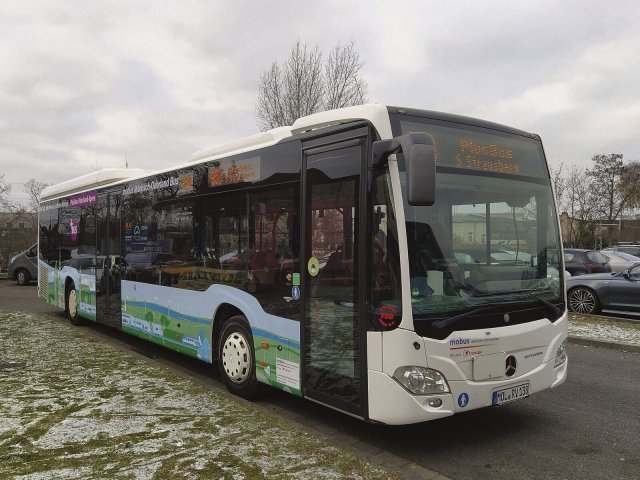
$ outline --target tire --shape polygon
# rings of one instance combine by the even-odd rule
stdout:
[[[65,309],[69,319],[70,323],[77,326],[82,324],[82,321],[78,314],[78,304],[77,293],[72,283],[67,288],[65,298]]]
[[[583,287],[576,287],[568,292],[568,302],[569,310],[576,313],[587,314],[595,314],[600,312],[600,303],[597,294],[589,288]]]
[[[21,286],[25,286],[29,285],[31,281],[31,277],[29,273],[26,269],[21,268],[16,272],[16,276],[15,276],[17,284]]]
[[[255,398],[260,386],[256,376],[255,352],[252,335],[246,317],[240,315],[229,318],[223,325],[218,346],[218,367],[222,380],[229,391],[238,396],[248,399]]]

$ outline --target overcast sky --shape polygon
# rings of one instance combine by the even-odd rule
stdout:
[[[105,167],[123,167],[126,154],[129,166],[153,170],[185,162],[194,151],[258,132],[254,108],[259,76],[274,61],[284,61],[293,43],[299,39],[328,53],[334,45],[354,41],[364,63],[362,75],[369,87],[369,101],[470,115],[541,134],[550,164],[556,168],[561,162],[589,167],[594,153],[623,153],[625,161],[640,160],[640,4],[637,0],[611,1],[446,1],[240,1],[4,1],[0,2],[0,172],[13,185],[12,200],[26,200],[22,184],[31,178],[54,184]]]

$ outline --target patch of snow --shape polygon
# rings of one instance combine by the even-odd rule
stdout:
[[[640,330],[630,328],[626,329],[618,326],[604,323],[576,322],[570,321],[568,329],[569,335],[597,340],[601,341],[619,343],[626,343],[636,345],[640,345]]]
[[[26,480],[93,478],[108,470],[108,478],[217,478],[222,476],[247,479],[253,476],[299,478],[386,478],[385,473],[356,459],[348,453],[308,435],[249,405],[236,402],[198,383],[179,376],[153,362],[99,341],[82,331],[60,321],[34,315],[0,314],[0,336],[3,340],[1,356],[26,364],[23,368],[0,373],[0,434],[4,440],[0,442],[0,477],[6,474]],[[29,465],[22,458],[39,458],[40,472],[28,473]],[[79,467],[71,469],[63,467],[72,462]]]

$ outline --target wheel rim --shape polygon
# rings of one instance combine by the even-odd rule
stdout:
[[[17,282],[21,284],[26,283],[25,273],[23,271],[19,271],[17,277]]]
[[[595,309],[596,304],[596,300],[593,294],[589,290],[581,289],[577,289],[572,292],[570,298],[570,306],[572,310],[578,313],[592,313]]]
[[[239,384],[245,381],[249,375],[251,363],[251,351],[247,340],[240,332],[234,332],[229,335],[225,341],[222,352],[222,360],[224,369],[229,379],[235,383]]]
[[[77,312],[77,297],[75,289],[71,289],[69,293],[68,301],[68,305],[69,313],[71,317],[75,317]]]

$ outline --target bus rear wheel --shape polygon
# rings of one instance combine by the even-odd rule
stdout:
[[[258,392],[259,386],[256,376],[255,353],[252,335],[246,317],[241,314],[228,319],[223,325],[218,346],[218,368],[223,381],[230,392],[241,397],[248,399],[254,398]]]
[[[77,294],[75,288],[71,285],[67,287],[65,304],[66,308],[66,312],[71,324],[75,325],[79,325],[82,323],[80,318],[78,315],[78,303]]]

